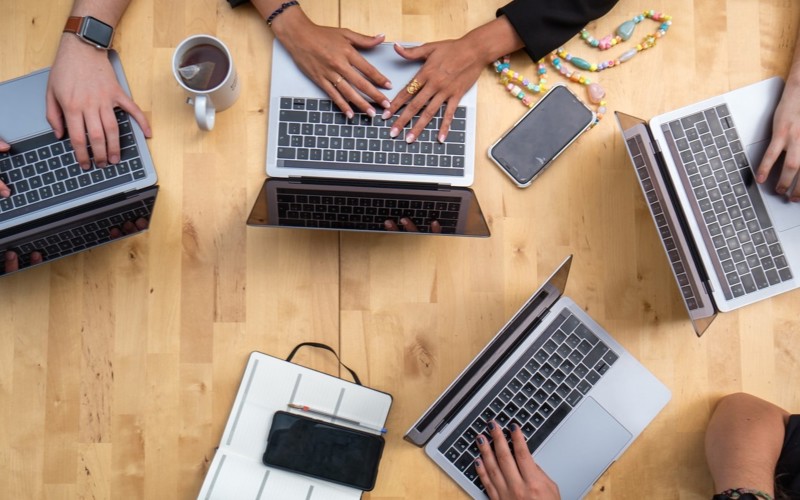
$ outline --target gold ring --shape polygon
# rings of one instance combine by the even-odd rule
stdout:
[[[423,86],[418,80],[414,79],[412,79],[409,83],[406,88],[406,92],[411,95],[415,95],[422,87]]]
[[[335,83],[333,83],[334,88],[337,88],[338,84],[343,80],[343,76],[339,75],[339,76]]]

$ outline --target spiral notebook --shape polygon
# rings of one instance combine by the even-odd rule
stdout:
[[[337,418],[314,416],[314,418],[348,426],[347,420],[353,420],[379,428],[384,427],[392,402],[391,395],[298,365],[294,363],[258,352],[253,352],[250,356],[221,440],[198,495],[198,500],[227,500],[231,499],[276,500],[334,500],[359,499],[363,492],[357,489],[269,467],[263,464],[262,460],[273,415],[278,411],[300,411],[289,408],[290,403],[325,409]]]

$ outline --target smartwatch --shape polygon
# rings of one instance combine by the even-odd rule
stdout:
[[[99,49],[107,50],[110,48],[114,30],[111,26],[91,16],[79,17],[72,16],[68,18],[63,32],[73,33],[85,42]]]

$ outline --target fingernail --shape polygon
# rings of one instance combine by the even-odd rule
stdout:
[[[107,166],[106,162],[98,162],[96,163],[99,168],[103,168]]]
[[[367,114],[370,118],[374,118],[376,115],[376,111],[372,108],[368,108],[366,112]]]
[[[2,189],[4,190],[0,191],[0,196],[2,196],[3,198],[7,198],[11,195],[10,190],[6,189]]]
[[[516,423],[512,423],[510,427],[511,429],[511,431],[516,431],[518,427]]]
[[[766,177],[763,174],[759,174],[756,179],[758,183],[763,183]]]
[[[786,188],[782,187],[775,188],[777,193],[782,195],[786,193]]]
[[[381,33],[377,34],[373,37],[378,38],[385,37],[385,34]]]
[[[119,156],[115,155],[112,155],[109,159],[109,160],[111,164],[115,164],[119,163]]]
[[[388,81],[388,79],[384,86],[387,89],[392,89],[393,87],[391,81]]]
[[[478,436],[477,440],[478,444],[483,445],[485,443],[485,439],[481,436]]]
[[[384,222],[384,226],[387,228],[391,228],[391,220],[385,220]]]
[[[381,116],[382,119],[385,120],[391,118],[392,114],[390,110],[388,109],[385,109]],[[388,106],[384,106],[386,107],[388,108]]]
[[[8,251],[10,252],[6,252],[5,257],[6,260],[8,261],[12,261],[16,258],[16,254],[14,252]]]
[[[414,134],[409,132],[406,136],[406,142],[408,143],[412,143],[416,137]]]
[[[347,118],[350,120],[352,120],[354,117],[354,113],[352,111],[348,111],[346,114]]]
[[[391,105],[390,101],[386,100],[384,100],[381,104],[382,107],[387,111],[383,112],[386,113],[390,107]]]
[[[490,431],[495,429],[495,425],[494,421],[490,421],[488,424],[488,427]]]
[[[400,133],[398,128],[393,127],[390,131],[390,137],[392,138],[396,138],[399,134]]]
[[[481,467],[482,463],[481,459],[480,458],[476,458],[475,461],[475,466],[477,467]]]
[[[405,217],[404,217],[400,219],[401,224],[406,225],[410,223],[409,219]]]
[[[441,134],[438,136],[438,140],[440,143],[444,143],[446,139],[446,135],[445,134]]]
[[[800,202],[800,197],[793,197],[789,200],[792,202]]]

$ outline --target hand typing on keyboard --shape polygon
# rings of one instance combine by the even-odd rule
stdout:
[[[400,218],[400,228],[393,219],[388,219],[384,221],[384,225],[387,231],[400,231],[402,226],[402,230],[408,232],[419,232],[417,225],[410,219],[406,217]],[[442,233],[442,227],[439,222],[434,220],[430,224],[430,233]]]
[[[17,271],[20,267],[19,258],[16,252],[12,251],[6,251],[5,256],[4,269],[2,274],[5,274]],[[29,257],[30,261],[30,265],[35,265],[40,263],[44,260],[42,254],[38,251],[32,251]]]
[[[548,500],[560,500],[559,488],[534,461],[528,449],[525,438],[518,425],[511,423],[511,440],[513,451],[509,446],[503,431],[497,423],[492,421],[489,426],[493,446],[483,434],[477,436],[477,443],[481,456],[476,462],[476,470],[490,500],[521,500],[525,499]]]
[[[4,198],[8,198],[11,194],[11,192],[5,183],[2,176],[0,176],[0,197]],[[1,139],[0,140],[0,153],[6,152],[11,148],[8,144]]]
[[[789,189],[797,178],[800,171],[800,60],[800,36],[795,49],[795,58],[785,85],[782,95],[773,117],[772,138],[757,171],[756,179],[759,184],[766,181],[771,170],[781,154],[786,152],[780,177],[776,187],[776,193],[789,197],[792,202],[800,202],[800,182],[796,183],[794,189],[789,193]]]
[[[138,123],[147,137],[152,135],[146,116],[120,86],[106,52],[86,44],[72,34],[64,33],[50,75],[47,88],[47,119],[59,139],[68,131],[77,161],[84,170],[91,168],[91,160],[87,146],[91,146],[94,162],[99,167],[119,163],[120,157],[119,131],[113,108],[118,107],[128,112]],[[95,13],[95,17],[115,25],[127,5],[127,1],[104,2],[102,10],[116,11],[103,16]]]
[[[391,89],[391,82],[360,55],[357,49],[369,49],[383,42],[384,35],[366,36],[347,29],[315,25],[297,5],[286,9],[275,18],[271,26],[275,35],[286,48],[301,71],[327,93],[342,112],[352,119],[355,116],[350,104],[372,117],[378,113],[358,91],[362,93],[385,108],[389,106],[389,100],[377,87]],[[256,0],[252,2],[265,19],[275,10],[274,2],[267,0]]]

